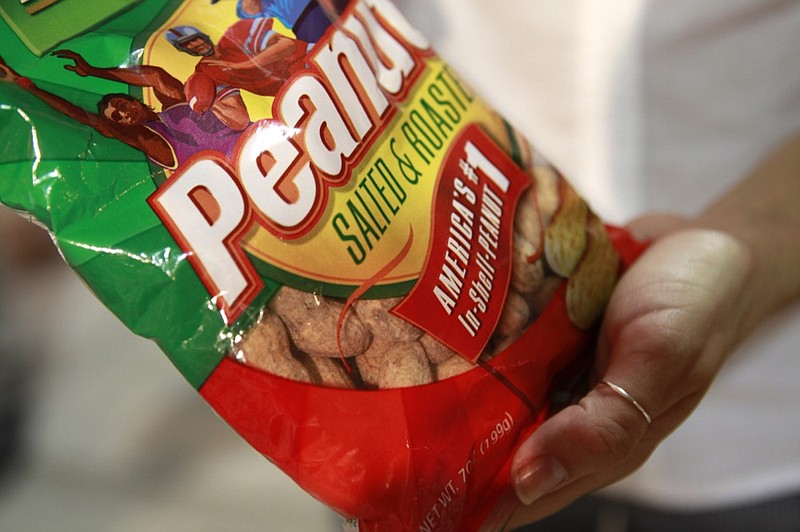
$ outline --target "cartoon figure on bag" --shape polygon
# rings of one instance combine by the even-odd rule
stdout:
[[[54,55],[74,62],[63,67],[83,77],[90,76],[126,83],[132,86],[152,88],[163,109],[157,112],[132,96],[121,93],[105,95],[98,103],[97,113],[90,112],[38,87],[29,79],[22,76],[12,69],[0,58],[0,81],[13,82],[37,97],[58,112],[94,129],[106,137],[115,138],[142,152],[152,161],[165,169],[172,170],[197,152],[210,149],[230,156],[241,133],[250,123],[244,104],[236,93],[217,100],[207,111],[200,113],[193,112],[184,96],[184,84],[159,67],[147,65],[103,68],[92,66],[79,54],[69,50],[58,50]]]
[[[281,21],[287,28],[291,30],[298,39],[310,42],[318,42],[330,26],[330,17],[326,12],[322,2],[315,0],[238,0],[236,10],[238,17],[244,19],[262,17],[274,17]],[[335,12],[341,12],[347,1],[339,0],[330,3]]]
[[[238,93],[239,89],[261,96],[274,97],[278,91],[293,75],[306,69],[306,55],[314,43],[293,39],[274,30],[274,18],[259,17],[239,21],[230,26],[215,45],[201,28],[190,26],[178,26],[167,29],[164,36],[178,51],[200,58],[193,72],[186,81],[184,89],[185,99],[195,112],[204,112],[217,101]]]

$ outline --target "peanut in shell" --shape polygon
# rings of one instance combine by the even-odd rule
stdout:
[[[551,270],[562,277],[569,277],[584,254],[586,247],[586,227],[589,210],[585,202],[565,180],[561,180],[560,186],[561,198],[561,205],[554,215],[549,226],[545,229],[545,238],[544,251],[547,263]]]
[[[561,200],[559,189],[559,184],[562,179],[557,172],[549,164],[542,160],[537,162],[533,169],[533,175],[535,187],[535,196],[543,226],[548,226],[553,216],[560,206]]]
[[[618,276],[619,264],[619,258],[602,223],[598,217],[592,214],[589,219],[587,227],[588,242],[586,253],[568,281],[566,295],[567,312],[572,322],[581,329],[587,329],[593,326],[602,314],[614,288]]]
[[[378,376],[378,388],[395,388],[415,386],[426,384],[433,382],[433,373],[422,345],[418,341],[402,344],[398,344],[388,349],[385,353],[385,358]]]
[[[534,189],[530,186],[522,195],[518,203],[515,214],[514,225],[514,230],[524,241],[528,242],[531,249],[530,257],[535,260],[541,252],[543,241],[543,225],[537,202],[536,194]]]
[[[388,347],[397,343],[406,343],[417,339],[422,335],[422,331],[411,323],[390,313],[390,309],[397,305],[402,298],[372,299],[358,299],[353,306],[362,323],[372,332],[373,344],[377,343],[381,346]]]
[[[531,244],[518,233],[514,233],[513,237],[512,264],[510,284],[513,289],[521,293],[530,293],[536,291],[541,285],[545,274],[543,262],[536,249]]]
[[[368,386],[378,386],[380,370],[384,362],[386,349],[378,344],[373,344],[363,353],[357,356],[353,359],[358,370],[362,381]]]
[[[460,375],[475,368],[476,366],[460,356],[456,356],[435,365],[435,372],[436,380],[439,381]]]
[[[495,330],[495,334],[503,338],[510,337],[517,337],[527,326],[531,316],[530,309],[526,300],[521,294],[513,290],[509,290],[498,324]]]
[[[371,343],[371,334],[351,307],[348,311],[340,329],[339,320],[344,308],[344,303],[330,298],[284,286],[277,293],[270,302],[269,307],[282,318],[286,325],[293,343],[302,351],[311,355],[332,357],[337,358],[341,356],[348,357],[362,354]],[[341,353],[339,347],[339,340],[341,344]]]
[[[428,334],[425,334],[420,337],[419,342],[423,347],[429,361],[433,364],[437,364],[449,359],[457,355],[456,351],[451,349],[441,342]]]
[[[340,361],[329,357],[309,356],[307,359],[307,367],[309,366],[310,372],[315,383],[325,386],[348,389],[356,388],[352,378]]]
[[[307,368],[292,355],[289,339],[285,325],[277,315],[268,312],[263,314],[261,318],[248,332],[239,344],[237,357],[246,364],[260,369],[281,377],[301,382],[312,382],[311,376]]]

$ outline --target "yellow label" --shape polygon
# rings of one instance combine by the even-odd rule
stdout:
[[[316,35],[273,16],[239,20],[231,3],[185,2],[151,37],[143,53],[143,64],[169,72],[165,82],[144,92],[144,100],[159,114],[159,120],[146,124],[171,150],[152,160],[166,169],[170,177],[149,200],[150,204],[179,243],[228,321],[238,316],[262,288],[264,278],[340,296],[366,286],[389,287],[389,291],[405,290],[421,273],[429,247],[433,201],[442,164],[454,139],[470,124],[477,124],[501,145],[509,144],[502,121],[465,87],[430,49],[427,40],[402,19],[393,4],[385,0],[354,1],[335,23],[323,27]],[[307,42],[295,37],[302,33],[315,41]]]
[[[438,58],[427,59],[426,69],[402,109],[394,118],[355,171],[349,183],[331,193],[325,213],[313,231],[301,239],[288,241],[278,237],[261,227],[255,227],[245,240],[246,249],[255,256],[286,271],[326,283],[357,286],[370,278],[386,264],[396,258],[411,237],[413,242],[410,252],[380,283],[387,284],[412,280],[418,277],[426,256],[430,234],[431,211],[438,170],[453,139],[467,124],[477,123],[496,128],[500,125],[494,114],[472,95]]]

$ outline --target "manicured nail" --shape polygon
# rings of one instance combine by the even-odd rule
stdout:
[[[567,472],[559,462],[551,457],[539,457],[520,467],[517,472],[514,479],[514,486],[518,497],[523,504],[528,505],[550,492],[567,479]]]

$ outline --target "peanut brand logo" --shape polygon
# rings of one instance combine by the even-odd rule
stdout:
[[[424,65],[421,54],[430,47],[426,39],[408,24],[388,0],[365,0],[353,3],[306,57],[307,68],[287,81],[278,91],[273,104],[273,118],[256,122],[244,131],[230,157],[202,151],[191,156],[148,201],[187,255],[229,325],[242,313],[264,284],[240,245],[243,236],[256,224],[285,241],[301,238],[315,227],[326,208],[331,188],[345,186],[351,179],[353,170],[397,109],[394,103],[404,100]]]

